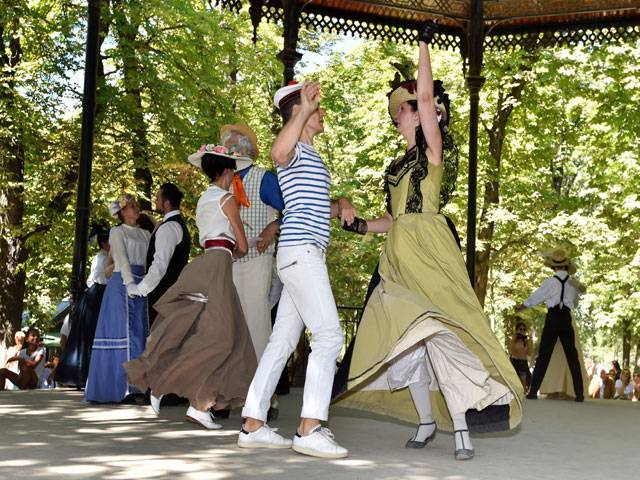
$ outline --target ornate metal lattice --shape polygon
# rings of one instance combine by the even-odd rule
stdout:
[[[341,17],[339,18],[328,14],[304,12],[301,15],[301,24],[311,30],[347,34],[367,39],[388,40],[399,43],[412,44],[417,44],[418,38],[418,25],[406,26],[398,26],[376,21],[372,19],[367,20]],[[441,33],[435,36],[434,43],[441,48],[459,50],[460,46],[460,37],[454,34]]]
[[[466,25],[461,16],[463,0],[362,0],[366,3],[386,8],[394,14],[387,16],[328,7],[311,2],[306,4],[300,15],[300,24],[310,30],[352,35],[363,38],[392,41],[397,43],[416,44],[418,27],[425,19],[437,16],[458,21],[459,25]],[[499,22],[488,26],[484,44],[484,50],[510,50],[535,47],[571,46],[580,44],[599,45],[620,41],[627,41],[640,38],[640,20],[636,18],[627,19],[617,24],[603,17],[600,22],[566,23],[560,30],[558,25],[521,25],[501,27]],[[459,52],[466,42],[461,41],[467,36],[463,26],[456,27],[448,22],[442,25],[441,32],[434,38],[434,42],[438,47]],[[283,10],[279,0],[259,0],[261,4],[261,18],[269,22],[280,23],[283,19]],[[238,13],[242,7],[242,0],[217,0],[217,4]],[[402,7],[406,10],[394,10]]]
[[[617,42],[629,41],[640,38],[640,26],[632,26],[602,27],[592,26],[583,28],[569,29],[558,31],[528,32],[502,32],[488,35],[485,39],[484,46],[485,50],[512,50],[536,46],[545,47],[568,46],[576,46],[581,44],[594,45],[600,45]]]

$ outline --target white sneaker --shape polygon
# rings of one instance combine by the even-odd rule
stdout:
[[[281,436],[273,429],[266,424],[265,424],[254,432],[249,432],[244,429],[244,427],[240,430],[237,443],[240,448],[290,448],[292,444],[292,441]]]
[[[160,411],[160,406],[163,395],[159,397],[154,396],[153,392],[151,392],[150,395],[150,404],[152,409],[155,414],[155,415],[159,415]]]
[[[333,433],[327,428],[318,425],[307,436],[300,436],[297,432],[294,438],[292,447],[294,451],[307,455],[324,458],[345,458],[348,454],[348,450],[342,447],[335,442]]]
[[[191,406],[189,406],[185,416],[185,420],[194,423],[199,424],[205,428],[210,430],[217,429],[221,429],[222,425],[218,424],[213,421],[213,417],[209,411],[202,411],[198,410]]]

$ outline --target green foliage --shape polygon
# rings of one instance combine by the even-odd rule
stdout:
[[[487,180],[496,180],[496,164],[490,155],[487,131],[495,117],[499,98],[521,77],[526,85],[510,116],[500,164],[500,203],[488,213],[495,225],[485,310],[500,338],[510,335],[511,310],[547,276],[538,252],[561,243],[579,256],[581,280],[590,288],[578,313],[587,354],[604,355],[604,349],[619,348],[623,325],[630,320],[635,338],[640,337],[639,316],[640,246],[638,163],[640,118],[635,112],[640,101],[640,44],[539,51],[532,58],[527,52],[487,53],[484,71],[487,81],[481,92],[479,192]],[[270,99],[282,80],[282,67],[276,56],[282,45],[279,27],[262,23],[255,46],[248,12],[236,16],[193,0],[148,1],[112,0],[103,14],[102,75],[99,80],[92,191],[92,218],[110,221],[106,203],[125,190],[146,195],[134,177],[134,167],[148,166],[155,186],[173,180],[185,190],[185,212],[193,227],[196,200],[206,183],[202,175],[186,162],[186,156],[204,143],[216,142],[221,125],[238,120],[247,121],[259,135],[262,166],[270,166],[269,148],[280,123]],[[21,234],[28,235],[27,308],[45,322],[52,304],[67,294],[75,217],[74,194],[79,147],[81,86],[86,22],[84,8],[57,0],[14,2],[0,12],[0,21],[8,26],[15,17],[21,19],[14,32],[22,39],[23,59],[15,73],[16,104],[0,110],[3,144],[21,136],[25,146],[25,212]],[[395,71],[391,64],[418,57],[415,48],[371,41],[357,43],[351,51],[343,53],[337,36],[301,31],[301,48],[324,59],[312,76],[322,82],[326,131],[317,144],[332,173],[333,195],[350,197],[363,218],[377,217],[385,211],[382,177],[386,164],[402,152],[402,143],[387,115],[386,94]],[[328,261],[337,304],[359,307],[385,237],[380,235],[356,236],[341,230],[334,222]],[[465,239],[469,106],[461,59],[457,52],[433,51],[434,75],[443,80],[452,102],[452,131],[461,152],[457,191],[446,209]],[[530,310],[524,315],[535,330],[542,326],[543,310]],[[144,132],[149,165],[142,165],[135,152]],[[308,54],[298,68],[309,69]]]

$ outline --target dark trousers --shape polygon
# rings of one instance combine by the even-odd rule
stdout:
[[[546,317],[541,339],[538,357],[535,366],[531,382],[530,391],[533,395],[538,391],[546,373],[553,350],[558,339],[562,344],[572,377],[576,398],[583,398],[584,393],[578,353],[575,347],[575,333],[572,326],[571,315],[570,310],[566,307],[555,306],[549,309]]]

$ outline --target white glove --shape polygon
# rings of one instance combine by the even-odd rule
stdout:
[[[134,298],[142,296],[141,295],[141,294],[136,283],[131,283],[126,286],[127,294],[130,298]]]

